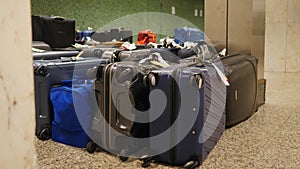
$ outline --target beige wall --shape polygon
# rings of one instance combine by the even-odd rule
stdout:
[[[35,147],[34,149],[34,129],[35,123],[34,102],[33,77],[31,49],[30,6],[30,0],[10,0],[0,4],[0,35],[1,39],[0,44],[1,58],[0,65],[0,133],[1,137],[0,142],[0,169],[26,169],[33,168]]]
[[[266,7],[266,23],[265,60],[265,71],[288,72],[300,72],[300,9],[300,0],[267,0]]]
[[[260,79],[264,77],[264,62],[265,25],[265,0],[228,0],[228,18],[226,17],[227,11],[227,0],[206,0],[205,3],[205,32],[207,36],[212,42],[219,41],[225,46],[226,37],[226,33],[228,37],[227,49],[229,54],[236,53],[251,54],[259,59],[258,70],[258,78]],[[228,19],[228,30],[226,31],[226,19]]]
[[[226,11],[226,0],[206,0],[205,2],[204,0],[205,6],[205,15],[204,24],[205,28],[204,28],[206,36],[213,42],[217,42],[222,44],[225,48],[226,44]]]

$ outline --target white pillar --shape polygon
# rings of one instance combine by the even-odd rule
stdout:
[[[34,100],[33,75],[31,47],[31,19],[30,0],[10,0],[1,3],[0,8],[0,92],[0,158],[0,169],[26,169],[33,168],[35,151],[34,142],[35,119]]]

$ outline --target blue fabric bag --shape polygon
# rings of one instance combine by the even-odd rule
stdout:
[[[193,28],[184,27],[182,28],[176,28],[174,32],[174,36],[175,40],[176,43],[189,42],[205,41],[204,40],[204,32],[200,31],[199,29]]]
[[[63,82],[63,85],[58,87],[52,88],[50,92],[50,99],[52,103],[54,112],[54,119],[52,123],[52,140],[58,142],[77,147],[84,148],[90,140],[90,139],[86,133],[89,133],[93,113],[96,109],[92,103],[93,96],[93,87],[91,83],[77,84],[72,85],[72,81]]]

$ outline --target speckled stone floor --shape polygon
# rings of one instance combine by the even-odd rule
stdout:
[[[242,168],[263,168],[300,168],[300,77],[300,73],[266,73],[267,85],[267,102],[264,106],[260,107],[259,111],[248,120],[236,126],[225,131],[221,139],[203,164],[198,168],[203,169],[209,168],[213,169],[222,168],[233,168],[237,169]],[[141,168],[141,162],[138,160],[130,160],[126,162],[122,162],[115,156],[102,152],[98,152],[91,154],[84,150],[64,145],[50,141],[40,141],[36,139],[36,145],[37,159],[35,167],[42,169],[71,169],[124,168]],[[150,168],[177,168],[168,166],[153,164]]]

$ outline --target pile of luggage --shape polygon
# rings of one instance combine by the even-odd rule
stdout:
[[[211,45],[204,41],[202,32],[193,29],[182,28],[175,30],[175,40],[170,43],[165,39],[159,45],[146,46],[157,41],[154,32],[141,31],[138,37],[137,44],[145,44],[144,47],[131,50],[120,47],[95,46],[78,50],[59,50],[41,53],[34,53],[34,70],[36,109],[36,134],[39,139],[46,140],[51,138],[55,141],[69,145],[84,148],[91,153],[99,149],[118,155],[122,161],[126,161],[128,157],[143,159],[143,167],[147,167],[153,162],[158,162],[194,168],[200,165],[205,160],[220,138],[226,127],[231,127],[249,118],[257,109],[256,99],[257,91],[257,59],[251,56],[238,54],[227,56],[221,56]],[[107,32],[98,32],[94,35],[112,40],[108,36],[115,35],[120,40],[125,40],[132,44],[132,35],[129,30],[120,29]],[[43,32],[38,40],[56,44],[47,39],[49,32]],[[52,22],[63,22],[69,20],[52,17]],[[50,45],[52,49],[69,47],[66,45]],[[185,47],[185,41],[193,41],[189,47]],[[60,33],[65,31],[54,28],[49,28]],[[128,38],[119,35],[129,35]]]

